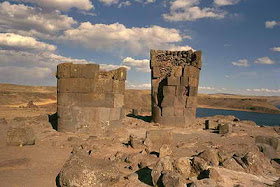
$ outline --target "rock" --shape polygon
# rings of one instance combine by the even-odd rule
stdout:
[[[206,130],[211,129],[217,129],[218,125],[218,123],[213,120],[206,120],[205,123],[205,128]]]
[[[128,179],[127,180],[133,181],[137,181],[138,179],[138,174],[137,173],[134,173],[130,174],[124,178]]]
[[[158,153],[163,144],[170,145],[173,143],[173,133],[169,130],[151,130],[146,132],[146,138],[144,144],[147,146],[148,152],[152,152],[154,151]]]
[[[161,157],[170,156],[172,153],[172,151],[169,145],[164,144],[164,145],[161,146],[159,153],[159,157]]]
[[[162,179],[162,183],[164,186],[165,187],[186,187],[186,185],[183,178],[177,173],[173,171],[168,171],[164,173]]]
[[[172,163],[171,158],[167,156],[167,157],[162,158],[157,162],[155,166],[152,170],[151,174],[153,183],[155,185],[157,185],[158,181],[159,180],[161,176],[163,171],[173,171],[173,167]]]
[[[252,126],[257,126],[257,124],[253,121],[243,120],[239,122],[241,122],[241,123]]]
[[[276,151],[280,151],[280,143],[279,138],[270,136],[257,136],[255,139],[255,143],[258,144],[258,143],[265,144],[272,146]]]
[[[6,125],[7,124],[8,124],[7,120],[4,118],[0,118],[0,124]]]
[[[275,172],[275,170],[272,166],[269,159],[265,156],[261,152],[252,150],[253,151],[249,151],[242,159],[242,160],[246,166],[246,168],[245,168],[247,172],[258,175],[263,175],[263,174]]]
[[[260,151],[261,152],[267,157],[270,159],[274,159],[277,158],[277,154],[275,150],[272,146],[265,144],[257,143],[259,144],[256,144],[258,147]]]
[[[140,149],[144,148],[143,140],[144,141],[142,138],[137,137],[134,135],[130,135],[129,140],[129,144],[132,148],[136,149]]]
[[[215,181],[211,179],[201,179],[203,180],[199,180],[194,182],[189,186],[192,187],[215,187],[217,186]]]
[[[223,162],[222,165],[223,167],[231,170],[238,171],[244,171],[243,167],[237,163],[235,159],[233,158],[229,158]]]
[[[223,181],[222,177],[215,168],[209,168],[208,171],[209,175],[209,178],[217,182],[222,182]]]
[[[228,134],[232,133],[232,124],[227,123],[225,124],[219,124],[218,128],[219,130],[219,134]]]
[[[32,128],[30,127],[13,127],[9,129],[7,133],[7,143],[8,145],[17,146],[34,145],[35,143],[35,134]]]
[[[209,165],[208,167],[207,161],[206,161],[203,159],[199,157],[194,157],[191,163],[193,169],[196,175],[197,175],[201,172],[208,169]]]
[[[60,172],[58,177],[59,179],[59,183],[61,187],[84,186],[84,187],[89,186],[97,187],[102,186],[112,186],[119,181],[119,172],[116,166],[111,161],[102,159],[92,158],[91,156],[78,152],[78,153],[71,155],[64,165]]]
[[[208,164],[209,165],[214,166],[218,166],[219,164],[219,162],[218,151],[214,149],[208,149],[204,151],[199,154],[198,157],[199,157],[205,160]]]
[[[176,159],[173,164],[174,170],[180,174],[183,178],[189,178],[190,176],[192,167],[191,166],[191,162],[189,158],[185,157],[181,157],[181,158]]]

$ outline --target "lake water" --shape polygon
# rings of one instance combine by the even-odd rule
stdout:
[[[237,111],[229,110],[215,109],[197,108],[197,117],[208,117],[216,115],[232,115],[242,120],[250,120],[255,122],[259,125],[275,126],[279,125],[280,127],[280,114],[270,114],[251,112]]]

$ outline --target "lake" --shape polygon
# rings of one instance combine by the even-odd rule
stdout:
[[[237,111],[229,110],[215,109],[197,108],[197,117],[208,117],[216,115],[232,115],[242,120],[250,120],[255,122],[259,125],[276,126],[280,126],[280,114],[271,114],[261,113],[251,112]]]

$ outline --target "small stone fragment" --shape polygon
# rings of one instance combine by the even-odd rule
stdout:
[[[169,145],[164,144],[164,145],[161,146],[159,153],[159,157],[161,157],[170,156],[172,153],[172,151]]]

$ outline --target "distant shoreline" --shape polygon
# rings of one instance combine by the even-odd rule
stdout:
[[[235,111],[251,112],[255,113],[270,114],[280,114],[280,111],[279,113],[275,112],[276,113],[270,112],[259,111],[253,110],[240,109],[234,108],[229,108],[217,107],[213,107],[200,105],[198,106],[197,107],[197,108],[212,109],[226,110]]]

